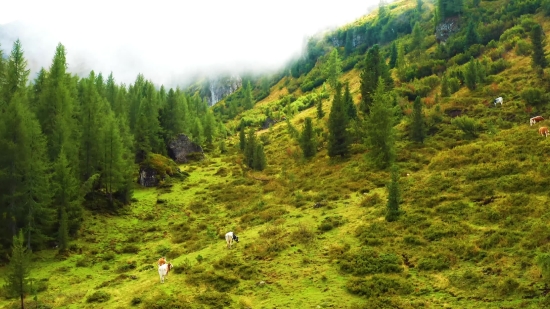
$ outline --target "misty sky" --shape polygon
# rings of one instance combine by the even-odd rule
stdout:
[[[32,71],[42,67],[49,67],[57,45],[60,41],[66,48],[69,71],[82,74],[92,69],[107,75],[112,71],[117,82],[132,83],[139,72],[155,83],[172,86],[183,81],[183,78],[198,72],[218,72],[222,70],[240,71],[244,69],[263,70],[279,68],[292,57],[301,51],[305,37],[311,36],[328,27],[339,26],[349,23],[378,6],[379,0],[343,0],[339,1],[291,0],[264,1],[256,0],[151,1],[103,0],[89,1],[83,6],[84,1],[38,0],[19,0],[3,3],[0,13],[0,43],[5,55],[9,54],[14,40],[19,36]]]

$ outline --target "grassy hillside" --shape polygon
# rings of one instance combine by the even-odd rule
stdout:
[[[352,155],[344,159],[328,158],[325,142],[320,144],[320,152],[311,160],[304,160],[297,142],[289,134],[287,124],[282,122],[257,133],[265,146],[269,166],[263,172],[251,171],[243,165],[237,135],[227,138],[228,153],[210,152],[204,161],[179,166],[191,176],[183,181],[170,179],[157,188],[135,190],[135,201],[120,214],[87,214],[78,239],[72,242],[70,254],[60,257],[55,249],[34,253],[32,275],[41,308],[289,308],[541,308],[550,305],[548,296],[550,233],[548,202],[550,190],[550,141],[538,134],[538,127],[549,121],[529,127],[529,117],[536,112],[548,118],[546,104],[530,105],[521,94],[529,87],[547,89],[547,72],[540,78],[532,67],[530,56],[518,50],[521,40],[529,42],[528,34],[518,30],[516,35],[505,36],[501,41],[484,47],[477,59],[493,62],[503,59],[508,67],[492,75],[473,92],[463,86],[447,98],[439,98],[439,81],[423,97],[430,135],[422,145],[411,143],[408,138],[410,104],[405,91],[429,84],[427,78],[396,83],[400,105],[404,115],[397,126],[397,148],[403,213],[397,222],[384,221],[389,173],[372,167],[366,156],[368,149],[359,142],[352,144]],[[271,88],[270,94],[248,111],[228,122],[227,127],[236,127],[241,118],[257,118],[264,114],[266,108],[278,109],[290,92],[299,103],[312,95],[323,95],[322,86],[309,93],[289,91],[288,86],[297,81],[291,77],[286,77]],[[468,139],[452,121],[458,115],[468,115],[481,126],[477,137]],[[359,102],[360,68],[352,68],[340,78],[349,82],[354,98]],[[176,267],[161,285],[155,262],[164,254]],[[332,94],[328,90],[322,106],[327,116],[313,122],[320,132],[326,132]],[[300,131],[305,117],[315,118],[315,106],[299,111],[290,121]],[[226,249],[223,234],[233,230],[241,240],[230,250]],[[549,20],[539,13],[522,18],[539,22],[548,34],[550,27]],[[18,300],[0,298],[0,308],[17,308]],[[481,1],[484,8],[496,7],[504,1]],[[493,106],[492,101],[495,96],[504,96],[504,105]],[[465,64],[456,64],[447,70],[463,69]],[[31,295],[26,298],[31,309],[35,303]],[[435,44],[426,48],[426,55],[435,50]],[[453,58],[447,64],[460,62]]]

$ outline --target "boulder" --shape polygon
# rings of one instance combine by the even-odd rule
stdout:
[[[186,163],[190,160],[200,160],[204,159],[204,154],[203,150],[201,146],[196,144],[189,139],[185,134],[178,134],[178,136],[171,141],[168,145],[168,155],[177,163]]]

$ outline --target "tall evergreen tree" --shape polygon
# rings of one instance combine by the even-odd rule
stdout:
[[[208,111],[204,117],[204,138],[207,145],[212,146],[216,132],[215,133],[216,125],[214,115],[213,116],[212,112]]]
[[[241,126],[239,132],[239,146],[240,150],[244,152],[246,145],[246,140],[245,127],[243,126]]]
[[[343,98],[344,108],[346,112],[346,114],[350,120],[355,119],[357,119],[358,115],[357,114],[357,109],[354,102],[353,103],[353,98],[350,91],[349,84],[350,83],[346,83],[345,85],[345,89]]]
[[[315,134],[313,130],[313,125],[311,117],[306,117],[304,122],[304,126],[302,132],[300,136],[300,145],[302,149],[303,154],[305,158],[310,158],[316,155],[316,145]]]
[[[109,112],[104,118],[104,124],[101,132],[99,149],[101,161],[101,177],[100,181],[110,202],[113,203],[113,194],[124,186],[124,174],[122,173],[125,167],[123,156],[123,146],[118,125],[112,112]]]
[[[252,96],[252,89],[250,81],[249,80],[244,88],[243,86],[243,98],[244,96],[243,102],[243,106],[245,110],[248,110],[253,108],[254,104]]]
[[[252,169],[260,171],[264,170],[267,164],[264,150],[264,146],[260,143],[257,143],[253,154],[253,162]]]
[[[387,168],[393,161],[395,154],[395,148],[394,144],[395,136],[394,130],[395,118],[395,108],[392,103],[391,94],[385,90],[386,86],[381,77],[373,97],[373,103],[370,114],[366,116],[365,121],[367,135],[366,136],[366,143],[369,150],[369,155],[373,163],[379,168]]]
[[[466,85],[470,90],[475,90],[477,87],[478,82],[479,84],[479,77],[478,70],[477,72],[478,67],[474,58],[472,56],[470,60],[468,63],[465,68],[464,75],[464,81]]]
[[[391,169],[391,181],[388,187],[388,194],[387,209],[385,219],[389,222],[396,221],[400,214],[399,206],[400,204],[400,193],[398,179],[399,181],[399,176],[397,166],[393,165]]]
[[[411,128],[410,135],[412,140],[416,142],[423,143],[426,136],[426,125],[423,113],[423,105],[419,96],[417,96],[414,102],[413,107],[413,111],[411,116],[412,120],[410,130]]]
[[[468,24],[466,34],[464,47],[464,51],[467,51],[469,47],[475,44],[477,44],[481,41],[479,33],[477,32],[476,25],[471,19]]]
[[[323,110],[322,99],[319,97],[318,97],[316,105],[316,109],[317,113],[316,112],[317,118],[317,119],[321,119],[325,116],[325,112]]]
[[[360,85],[362,101],[361,99],[360,109],[363,113],[368,114],[373,103],[373,97],[379,77],[383,79],[386,91],[393,88],[393,81],[390,74],[389,69],[385,62],[385,60],[381,53],[378,45],[375,45],[368,50],[365,62],[365,68],[361,73],[361,87]]]
[[[532,63],[533,67],[545,68],[549,65],[545,55],[544,48],[544,40],[542,27],[538,23],[531,28],[530,36],[533,47],[532,59]]]
[[[396,41],[392,41],[392,43],[390,46],[390,59],[388,64],[390,69],[391,69],[395,68],[397,64],[398,54],[398,50],[397,46]]]
[[[254,129],[250,128],[247,136],[245,149],[244,154],[245,164],[251,168],[254,168],[254,153],[256,149],[257,142]]]
[[[351,54],[353,51],[354,46],[353,41],[354,36],[353,33],[352,29],[348,29],[346,32],[345,43],[345,48],[344,46],[345,54],[347,55]]]
[[[342,92],[341,85],[340,83],[336,88],[336,93],[335,93],[329,116],[328,125],[329,132],[328,139],[328,155],[331,157],[339,156],[343,157],[349,154],[349,134],[347,130],[347,126],[349,121],[345,108],[341,92]]]
[[[62,222],[62,212],[65,211],[67,218],[67,233],[74,236],[80,227],[83,216],[83,209],[82,207],[83,197],[80,191],[80,183],[73,170],[73,167],[67,159],[63,148],[60,153],[54,164],[53,173],[52,186],[54,206],[56,207],[57,215],[57,221],[56,225],[58,233]],[[58,234],[58,240],[61,235]]]
[[[58,251],[60,252],[64,252],[68,250],[69,244],[69,237],[68,218],[67,213],[64,208],[62,208],[60,222],[58,230],[58,239],[57,237],[58,245]]]
[[[408,69],[408,65],[405,58],[405,52],[404,45],[400,43],[398,46],[398,53],[396,66],[397,70],[397,75],[400,80],[403,81],[406,79],[407,69]]]
[[[11,255],[9,257],[9,263],[6,270],[6,283],[5,288],[9,295],[20,297],[21,308],[24,309],[24,297],[29,291],[29,280],[31,261],[31,255],[29,251],[27,251],[24,245],[24,237],[21,229],[18,234],[13,236],[13,242]]]
[[[167,94],[166,103],[164,107],[161,112],[161,126],[165,133],[165,141],[169,141],[173,138],[178,134],[183,132],[183,122],[184,118],[182,109],[180,108],[182,107],[178,99],[176,91],[170,89]]]
[[[338,51],[335,47],[331,52],[329,56],[328,60],[324,68],[324,74],[326,75],[328,84],[330,85],[332,89],[336,89],[337,84],[340,77],[342,73],[342,65],[341,60],[338,54]]]
[[[2,96],[6,104],[9,104],[12,98],[18,90],[25,90],[27,85],[28,77],[30,71],[27,67],[27,62],[24,56],[24,52],[21,44],[19,40],[15,40],[10,56],[7,63],[4,82],[2,86]]]
[[[412,39],[411,46],[412,50],[418,50],[422,49],[423,44],[424,40],[424,35],[419,22],[415,22],[412,32]]]
[[[448,97],[450,96],[450,92],[448,80],[446,73],[444,76],[443,74],[441,85],[441,97]]]

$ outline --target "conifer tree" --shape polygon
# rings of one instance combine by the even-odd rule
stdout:
[[[476,44],[480,43],[480,36],[477,31],[476,26],[474,22],[470,20],[468,24],[466,33],[464,49],[466,52],[470,46]]]
[[[405,80],[408,67],[407,63],[405,59],[405,52],[404,45],[400,43],[398,46],[398,53],[396,66],[397,70],[397,75],[400,80],[403,81]]]
[[[27,62],[24,56],[24,52],[21,44],[19,40],[15,40],[10,56],[7,63],[5,76],[4,83],[2,86],[2,96],[6,104],[9,104],[12,98],[18,90],[25,90],[27,85],[28,77],[30,71],[27,67]]]
[[[61,215],[60,222],[58,230],[58,235],[57,239],[58,243],[58,250],[60,253],[64,252],[68,249],[69,245],[69,237],[68,218],[66,210],[63,207],[61,210]]]
[[[324,68],[324,72],[327,78],[328,83],[332,89],[336,89],[337,84],[340,77],[342,73],[342,67],[341,60],[339,56],[336,47],[331,52],[329,56],[328,60]]]
[[[366,58],[365,68],[361,73],[361,87],[360,85],[362,101],[361,99],[360,109],[363,113],[368,114],[373,103],[373,97],[379,77],[383,79],[386,90],[393,88],[393,81],[390,74],[389,69],[385,62],[385,60],[381,53],[378,45],[376,44],[368,50]]]
[[[353,33],[352,29],[348,29],[347,33],[346,31],[345,44],[345,48],[344,46],[345,54],[347,55],[351,54],[353,50]]]
[[[357,109],[354,102],[353,103],[353,98],[350,91],[349,84],[350,83],[346,83],[345,86],[343,101],[345,110],[349,120],[352,120],[357,119],[358,115],[357,114]]]
[[[240,150],[244,152],[246,145],[246,140],[245,127],[241,125],[239,132],[239,146]]]
[[[464,73],[464,81],[467,87],[471,90],[475,90],[479,81],[479,75],[477,69],[478,67],[473,57],[471,57],[471,58],[467,65],[466,66]]]
[[[390,48],[390,59],[388,64],[390,69],[391,69],[395,68],[397,64],[398,54],[398,50],[396,41],[394,40],[391,45]]]
[[[400,211],[399,207],[400,203],[400,193],[398,179],[399,181],[399,176],[397,166],[393,165],[391,169],[391,181],[388,187],[388,197],[386,214],[385,219],[389,222],[396,221],[400,215]]]
[[[56,208],[57,214],[57,232],[60,229],[62,217],[62,212],[65,211],[67,218],[67,232],[69,235],[73,235],[77,232],[81,225],[83,213],[82,203],[83,197],[80,191],[80,183],[74,172],[72,167],[66,157],[64,149],[61,149],[60,153],[54,164],[52,184],[53,198],[53,204]]]
[[[267,164],[264,150],[264,146],[260,143],[257,143],[253,154],[253,162],[252,169],[260,171],[264,170]]]
[[[183,123],[184,117],[183,112],[181,108],[182,107],[178,99],[176,91],[171,88],[168,92],[166,98],[166,103],[160,114],[161,120],[161,126],[165,133],[165,141],[169,141],[174,138],[177,134],[182,133],[184,128]]]
[[[212,146],[213,144],[215,133],[215,129],[216,127],[214,115],[213,116],[212,112],[208,111],[205,116],[204,125],[204,138],[207,145]]]
[[[20,297],[21,304],[21,308],[24,309],[24,297],[29,291],[29,278],[31,262],[31,253],[24,247],[24,238],[22,230],[19,230],[19,233],[13,236],[13,242],[11,255],[8,257],[9,261],[6,271],[6,283],[5,288],[9,295]]]
[[[319,97],[318,97],[316,105],[316,109],[317,113],[316,112],[317,118],[317,119],[321,119],[325,116],[325,112],[323,110],[322,99]]]
[[[450,92],[447,75],[443,75],[441,85],[441,97],[448,97],[450,96]]]
[[[253,128],[250,128],[247,136],[245,149],[244,154],[245,164],[251,168],[254,168],[254,153],[256,150],[257,140],[256,142],[255,132]]]
[[[113,203],[113,194],[123,186],[124,182],[124,176],[122,173],[125,168],[123,158],[123,146],[118,125],[112,112],[110,112],[104,116],[104,124],[101,131],[99,150],[101,161],[101,176],[100,181],[110,202]]]
[[[108,77],[105,86],[105,96],[108,102],[109,102],[110,108],[114,111],[116,106],[117,90],[118,90],[112,72],[111,72]]]
[[[373,163],[379,168],[387,168],[393,161],[395,154],[394,143],[395,135],[393,127],[395,123],[395,107],[393,107],[392,100],[390,93],[386,92],[384,82],[381,77],[373,97],[373,103],[370,114],[366,116],[365,121],[367,135],[366,136],[366,143],[369,150],[369,155]]]
[[[545,55],[544,48],[544,43],[543,32],[542,28],[538,23],[531,28],[530,36],[533,48],[532,59],[532,63],[533,67],[545,68],[549,65]]]
[[[416,142],[423,143],[426,135],[426,126],[424,117],[423,112],[423,105],[419,96],[417,96],[415,100],[413,105],[413,109],[411,117],[411,132],[410,130],[411,139]]]
[[[244,97],[243,102],[243,106],[245,110],[248,110],[253,108],[254,104],[252,96],[252,88],[249,80],[244,88],[243,86]]]
[[[302,132],[300,136],[300,145],[302,149],[303,154],[305,158],[310,158],[315,156],[316,150],[316,145],[315,134],[313,130],[313,125],[311,117],[306,117],[304,122],[304,126]]]
[[[199,117],[195,118],[194,124],[191,131],[192,139],[194,142],[200,145],[204,145],[205,140],[204,131],[204,130],[201,119]]]
[[[349,134],[347,130],[348,120],[341,92],[342,92],[341,84],[338,84],[336,88],[336,93],[335,93],[329,116],[328,125],[329,132],[328,139],[328,155],[331,157],[339,156],[343,157],[349,154]]]
[[[424,35],[419,23],[420,22],[416,22],[414,25],[412,32],[412,40],[411,44],[412,50],[418,50],[422,48],[423,43],[424,39]]]

